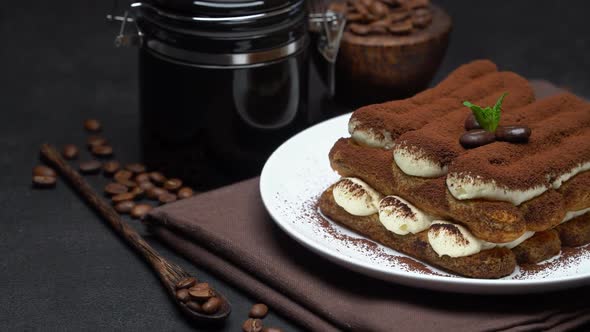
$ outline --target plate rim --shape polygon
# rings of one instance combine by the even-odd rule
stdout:
[[[477,288],[477,293],[483,294],[488,293],[500,294],[505,293],[530,293],[542,291],[554,290],[578,286],[590,280],[590,273],[578,275],[547,279],[543,278],[535,279],[486,279],[470,278],[459,276],[447,276],[431,275],[409,271],[393,270],[381,267],[370,262],[364,262],[354,257],[347,256],[326,245],[320,245],[297,230],[297,227],[288,221],[284,221],[272,203],[273,199],[273,193],[269,184],[273,179],[269,179],[270,170],[283,151],[289,148],[303,136],[308,135],[319,128],[328,127],[349,118],[352,112],[325,120],[296,134],[284,142],[273,152],[265,163],[260,176],[259,189],[263,204],[275,223],[292,238],[313,252],[337,264],[360,273],[389,282],[402,284],[415,287],[413,283],[420,282],[422,287],[436,290],[472,293]],[[355,232],[356,235],[382,246],[381,244]],[[406,255],[430,267],[431,265]]]

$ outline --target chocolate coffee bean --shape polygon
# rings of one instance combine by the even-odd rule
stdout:
[[[89,136],[87,139],[87,144],[89,148],[91,148],[97,146],[105,145],[107,144],[107,140],[104,138],[100,136],[96,136],[92,135],[94,136]]]
[[[147,204],[139,204],[135,206],[134,206],[130,213],[133,218],[141,219],[142,218],[148,213],[152,210],[152,206]]]
[[[467,149],[474,148],[488,144],[489,144],[495,141],[495,137],[494,133],[489,132],[483,129],[476,129],[465,132],[460,139],[460,143],[463,147]]]
[[[57,175],[55,171],[51,168],[43,165],[38,165],[34,167],[32,172],[33,176],[42,176],[53,177],[57,177]]]
[[[495,134],[496,139],[500,141],[505,141],[515,143],[527,143],[532,132],[530,128],[526,126],[520,126],[512,125],[510,126],[501,126],[497,127]]]
[[[100,122],[98,120],[94,119],[88,119],[84,121],[84,128],[88,131],[93,132],[97,132],[101,130],[102,126]]]
[[[125,168],[126,169],[134,173],[139,174],[137,173],[142,173],[146,171],[146,166],[140,163],[132,163],[126,165]]]
[[[33,185],[38,188],[50,188],[55,186],[58,179],[54,176],[36,175],[34,175],[32,179]]]
[[[220,298],[216,297],[212,297],[205,302],[201,305],[202,311],[207,314],[213,314],[217,312],[221,307],[222,302]]]
[[[157,197],[158,201],[162,204],[165,204],[173,202],[177,200],[177,196],[174,194],[167,192],[165,193],[163,193]]]
[[[482,129],[481,125],[478,122],[473,113],[470,113],[466,119],[465,118],[464,126],[465,130],[470,131],[468,130],[477,129]]]
[[[180,289],[176,291],[176,298],[182,302],[185,303],[189,302],[191,299],[191,298],[187,289]]]
[[[183,187],[179,189],[177,193],[178,199],[185,199],[190,197],[194,195],[194,191],[191,188],[187,187]]]
[[[186,303],[187,307],[196,312],[202,312],[202,310],[201,306],[198,302],[194,301],[189,301],[191,302]]]
[[[164,189],[171,191],[175,191],[181,188],[182,186],[182,182],[180,179],[172,178],[173,179],[169,179],[163,183],[165,184],[163,185]]]
[[[280,328],[272,327],[267,327],[263,328],[262,332],[283,332]]]
[[[104,163],[102,168],[105,175],[109,176],[113,176],[120,168],[120,164],[119,162],[114,160],[111,160]]]
[[[254,318],[263,318],[267,315],[268,311],[268,307],[264,304],[260,303],[258,304],[254,304],[251,308],[249,313],[249,317]]]
[[[216,295],[214,294],[213,290],[210,287],[208,283],[197,283],[197,284],[190,288],[189,289],[189,293],[193,299],[204,301]]]
[[[370,32],[371,28],[367,25],[363,25],[355,23],[351,24],[349,26],[350,31],[358,35],[366,35]]]
[[[96,156],[101,157],[108,157],[112,155],[113,153],[113,149],[111,146],[107,145],[101,145],[97,146],[93,146],[91,149],[91,153]]]
[[[105,193],[109,194],[110,195],[115,195],[124,193],[128,192],[128,188],[125,186],[119,183],[110,183],[106,185],[104,189]]]
[[[77,158],[79,154],[79,150],[77,146],[73,144],[67,144],[63,146],[62,151],[62,155],[65,159],[72,160]]]
[[[149,174],[144,172],[139,174],[135,177],[135,181],[139,183],[144,182],[150,181],[150,179]]]
[[[146,196],[151,199],[158,199],[159,196],[168,192],[164,189],[159,187],[154,187],[152,188],[147,190],[146,192]]]
[[[111,197],[112,202],[115,204],[125,201],[130,201],[135,199],[135,195],[133,193],[127,192],[125,193],[117,194]]]
[[[135,203],[133,201],[129,200],[125,201],[119,202],[114,206],[114,208],[118,213],[123,214],[129,214],[135,205]]]
[[[263,327],[263,322],[259,319],[255,319],[249,318],[244,322],[242,326],[242,330],[245,332],[261,332]]]
[[[186,277],[177,282],[175,286],[177,290],[178,289],[189,288],[193,286],[197,283],[197,279],[193,277]]]
[[[120,183],[122,181],[127,181],[131,179],[133,175],[133,173],[127,170],[118,170],[114,175],[115,182],[116,181]]]
[[[156,184],[162,185],[167,179],[166,178],[162,173],[158,172],[150,172],[149,175],[151,180]]]
[[[102,165],[99,161],[95,160],[88,160],[90,161],[86,161],[80,162],[79,166],[79,170],[84,174],[95,174],[99,172],[102,166]]]

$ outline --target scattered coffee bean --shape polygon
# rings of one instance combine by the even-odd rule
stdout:
[[[469,131],[468,131],[462,135],[460,139],[460,143],[463,147],[467,149],[474,148],[488,144],[489,144],[495,141],[495,137],[494,133],[489,132],[483,129],[474,129]]]
[[[168,192],[164,189],[159,187],[154,187],[152,188],[147,190],[146,193],[147,197],[151,199],[158,199],[159,196]]]
[[[84,121],[84,128],[87,130],[91,132],[96,132],[100,131],[102,127],[100,122],[98,120],[94,119],[88,119]]]
[[[168,192],[160,194],[157,198],[158,200],[161,204],[165,204],[173,202],[177,200],[177,196],[176,195],[172,193],[171,193]]]
[[[180,179],[172,178],[173,179],[168,179],[168,180],[164,182],[164,189],[171,191],[175,191],[182,187],[182,182]]]
[[[213,297],[209,299],[204,303],[203,303],[201,307],[203,312],[207,314],[212,314],[217,312],[221,307],[222,302],[220,298],[216,297]]]
[[[193,286],[197,283],[197,279],[193,277],[186,277],[182,279],[175,285],[176,289],[178,289],[189,288]]]
[[[162,173],[158,172],[152,172],[150,173],[149,174],[150,178],[155,184],[162,185],[166,180],[166,178]]]
[[[245,332],[261,332],[263,327],[263,322],[259,319],[255,319],[249,318],[244,322],[242,326],[242,330]]]
[[[249,317],[254,318],[263,318],[267,315],[268,311],[268,307],[264,304],[260,303],[258,304],[254,304],[251,308],[249,313]]]
[[[191,299],[191,298],[187,289],[180,289],[176,291],[176,298],[182,302],[185,303],[189,302]]]
[[[133,175],[133,173],[127,170],[118,170],[114,175],[114,177],[115,181],[119,182],[123,181],[127,181],[131,179]]]
[[[106,174],[104,175],[113,176],[120,168],[120,164],[119,162],[114,160],[110,160],[110,161],[105,162],[103,166],[103,172]]]
[[[142,164],[138,163],[130,163],[132,164],[127,164],[125,167],[127,170],[137,174],[138,173],[142,173],[146,171],[146,167]]]
[[[144,172],[139,174],[135,177],[135,181],[139,183],[144,182],[150,181],[150,179],[149,174]]]
[[[111,197],[112,202],[116,204],[120,202],[131,200],[133,200],[135,199],[135,195],[133,193],[129,192],[124,192],[126,193],[117,194]]]
[[[137,218],[140,219],[144,217],[148,212],[152,210],[152,206],[147,204],[139,204],[134,206],[130,213],[133,218]]]
[[[190,288],[189,289],[189,293],[191,297],[197,300],[204,301],[216,295],[214,294],[213,290],[210,287],[208,283],[197,283],[197,284]]]
[[[185,199],[190,197],[194,195],[194,191],[191,188],[187,187],[183,187],[179,189],[177,193],[178,199]]]
[[[505,141],[515,143],[527,143],[532,132],[530,128],[526,126],[519,126],[513,125],[511,126],[501,126],[497,127],[495,134],[496,139],[500,141]]]
[[[138,186],[135,186],[131,191],[131,193],[135,195],[136,199],[142,197],[144,195],[145,191]]]
[[[84,174],[95,174],[99,172],[102,166],[102,165],[99,161],[95,160],[88,160],[90,161],[86,161],[80,162],[79,166],[79,170]]]
[[[129,214],[135,205],[135,204],[132,200],[128,200],[126,201],[122,201],[115,204],[114,208],[118,213],[123,214]]]
[[[478,122],[473,113],[470,113],[466,119],[465,118],[464,126],[465,130],[470,131],[468,130],[478,129],[482,129],[481,125]]]
[[[77,146],[73,144],[66,144],[65,146],[64,144],[62,151],[62,155],[65,159],[72,160],[77,158],[79,154],[79,150]]]
[[[50,188],[55,186],[58,179],[54,176],[36,175],[34,175],[32,179],[33,185],[38,188]]]
[[[146,182],[138,182],[138,188],[140,188],[145,192],[146,192],[155,187],[154,184],[153,184],[150,182],[144,181]]]
[[[42,176],[53,177],[57,177],[57,175],[55,171],[51,168],[47,166],[42,165],[38,165],[34,167],[32,172],[33,176]]]
[[[110,195],[116,195],[125,193],[128,191],[127,187],[119,183],[115,182],[111,182],[104,187],[104,192]]]
[[[202,312],[202,310],[201,306],[198,302],[194,301],[189,301],[191,302],[186,303],[187,307],[194,311],[198,312]]]
[[[272,327],[264,327],[262,331],[263,332],[283,332],[280,328]]]
[[[99,157],[108,157],[112,155],[113,153],[113,148],[109,145],[101,145],[97,146],[93,146],[91,149],[91,153]]]
[[[105,145],[107,144],[107,140],[104,138],[100,136],[96,136],[92,135],[87,138],[87,144],[89,148],[91,148],[97,146]]]

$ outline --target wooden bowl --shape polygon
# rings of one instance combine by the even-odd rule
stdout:
[[[411,96],[427,87],[435,74],[442,60],[446,50],[452,25],[450,17],[439,7],[431,5],[433,18],[432,23],[424,29],[416,31],[407,36],[379,35],[359,36],[346,31],[343,35],[336,65],[336,98],[355,105],[362,105],[392,100]]]

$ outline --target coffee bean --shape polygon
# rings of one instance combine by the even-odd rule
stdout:
[[[185,303],[189,301],[190,301],[191,298],[187,289],[180,289],[176,291],[176,298],[182,302]]]
[[[260,303],[258,304],[254,304],[251,308],[249,313],[249,317],[254,318],[263,318],[267,315],[268,311],[268,307],[264,304]]]
[[[111,146],[107,145],[101,145],[99,146],[93,146],[91,149],[91,153],[99,157],[108,157],[112,155],[113,153],[113,149]]]
[[[172,178],[173,179],[169,179],[163,183],[165,184],[163,185],[164,189],[171,191],[175,191],[182,187],[182,182],[180,179]]]
[[[213,297],[209,299],[204,303],[203,303],[201,307],[203,312],[207,314],[211,314],[215,313],[221,308],[222,302],[220,298],[216,297]]]
[[[126,169],[134,173],[142,173],[146,171],[146,167],[143,164],[137,163],[126,164],[125,169]]]
[[[84,161],[79,163],[79,169],[82,173],[87,174],[95,174],[99,172],[102,166],[102,165],[99,161],[95,160],[91,160],[87,161]]]
[[[55,171],[51,168],[43,165],[38,165],[34,167],[32,173],[35,176],[42,176],[53,177],[57,177],[57,175]]]
[[[197,284],[190,288],[189,289],[189,293],[193,299],[204,301],[216,295],[214,293],[213,291],[210,287],[208,283],[197,283]]]
[[[110,161],[105,162],[103,166],[103,172],[106,174],[104,175],[113,176],[120,168],[120,164],[119,162],[114,160],[110,160]]]
[[[88,119],[84,121],[84,128],[87,130],[91,132],[96,132],[100,131],[102,127],[100,122],[98,120],[94,119]]]
[[[477,129],[482,129],[481,125],[478,122],[473,113],[470,113],[466,119],[465,118],[464,126],[465,130],[470,131],[468,130]]]
[[[58,179],[54,176],[36,175],[34,175],[32,179],[33,185],[38,188],[50,188],[55,186]]]
[[[201,305],[197,302],[193,301],[189,301],[191,302],[186,303],[187,307],[194,311],[198,312],[202,312],[202,310]]]
[[[489,132],[483,129],[474,129],[469,131],[468,131],[462,135],[460,139],[460,143],[463,147],[467,149],[474,148],[488,144],[489,144],[495,141],[495,137],[494,133]]]
[[[104,189],[105,193],[109,194],[110,195],[115,195],[124,193],[128,192],[128,188],[125,186],[119,183],[110,183],[106,185]]]
[[[197,283],[197,279],[193,277],[185,277],[176,283],[175,287],[178,289],[189,288],[193,286]]]
[[[79,150],[77,146],[73,144],[67,144],[63,146],[62,151],[62,155],[65,159],[72,160],[77,158],[79,154]]]
[[[194,191],[190,188],[188,187],[183,187],[179,189],[177,193],[178,199],[185,199],[194,195]]]
[[[375,1],[369,6],[368,7],[369,11],[374,15],[379,18],[386,16],[389,12],[389,9],[386,5],[379,1]]]
[[[159,187],[154,187],[152,188],[147,190],[146,193],[147,197],[151,199],[158,199],[159,196],[167,192],[166,190]]]
[[[154,184],[153,184],[150,182],[144,181],[146,182],[138,182],[138,188],[142,189],[145,193],[146,192],[151,189],[155,187]]]
[[[89,148],[91,148],[97,146],[105,145],[107,144],[107,140],[104,138],[100,136],[96,136],[92,135],[87,138],[87,144]]]
[[[363,35],[367,35],[370,31],[371,30],[369,26],[367,25],[363,25],[355,23],[351,24],[349,26],[350,31],[354,33],[355,34],[363,36]]]
[[[147,204],[139,204],[135,206],[134,206],[130,213],[133,218],[143,218],[148,212],[152,210],[152,206]]]
[[[116,204],[125,201],[133,200],[135,199],[135,195],[133,193],[127,192],[125,193],[117,194],[111,197],[112,202]]]
[[[407,20],[397,22],[392,24],[388,27],[388,31],[392,33],[392,34],[401,35],[409,34],[412,30],[412,20],[408,19],[405,19]]]
[[[138,186],[135,186],[130,192],[135,195],[135,197],[136,199],[142,197],[144,195],[145,191]]]
[[[122,201],[117,203],[114,207],[114,208],[118,213],[123,214],[129,214],[135,205],[135,203],[133,201],[129,200],[125,201]]]
[[[242,326],[242,330],[245,332],[261,332],[263,327],[263,322],[259,319],[255,319],[249,318],[244,322]]]
[[[283,332],[280,328],[272,327],[267,327],[263,328],[262,332]]]
[[[127,170],[118,170],[114,175],[114,177],[115,181],[119,182],[123,181],[127,181],[131,179],[133,175],[133,173]]]
[[[497,127],[495,134],[496,139],[500,141],[505,141],[515,143],[527,143],[532,132],[530,128],[526,126],[520,126],[512,125],[510,126],[501,126]]]
[[[139,183],[144,182],[150,181],[150,179],[149,174],[144,172],[139,174],[135,177],[135,181]]]
[[[162,185],[166,180],[166,178],[162,173],[158,172],[151,172],[150,174],[149,172],[150,179],[156,184]]]
[[[165,193],[159,194],[157,198],[160,203],[165,204],[173,202],[177,200],[177,196],[176,195],[172,193],[167,192]]]

